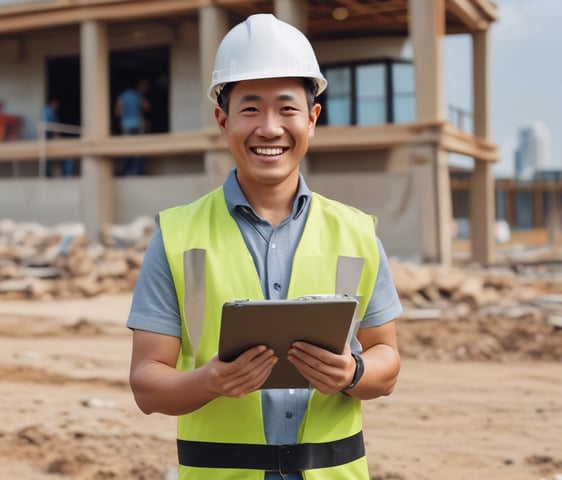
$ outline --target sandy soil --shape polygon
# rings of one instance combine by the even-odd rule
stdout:
[[[562,352],[562,332],[529,321],[497,319],[487,325],[469,320],[453,325],[440,321],[399,322],[400,341],[404,351],[403,367],[397,388],[391,396],[365,403],[365,431],[372,478],[378,480],[535,480],[559,480],[562,473]],[[130,303],[129,294],[56,302],[0,302],[0,478],[24,480],[91,479],[165,479],[175,468],[175,419],[159,415],[144,416],[135,406],[127,382],[131,337],[124,325]]]

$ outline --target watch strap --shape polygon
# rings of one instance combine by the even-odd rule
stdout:
[[[350,389],[356,386],[359,381],[363,375],[364,371],[364,363],[361,355],[353,352],[351,354],[356,362],[356,366],[354,374],[351,383],[342,389],[342,392],[345,392]]]

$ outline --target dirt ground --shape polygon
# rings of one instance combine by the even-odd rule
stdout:
[[[404,363],[397,388],[391,396],[364,403],[365,433],[372,478],[378,480],[561,480],[562,470],[562,332],[532,319],[491,318],[486,321],[469,319],[453,323],[441,320],[397,321]],[[115,295],[83,300],[40,302],[0,301],[0,479],[28,480],[172,479],[176,464],[174,419],[160,415],[144,416],[135,406],[127,381],[131,335],[124,325],[130,303],[130,295]]]

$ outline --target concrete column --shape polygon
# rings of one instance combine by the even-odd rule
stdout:
[[[427,146],[416,146],[411,148],[411,173],[414,179],[416,192],[419,196],[420,214],[422,218],[421,247],[422,257],[425,262],[438,263],[449,266],[452,262],[451,222],[452,214],[451,193],[447,152],[437,147]]]
[[[420,123],[442,121],[446,119],[444,86],[443,47],[443,39],[445,28],[445,0],[409,0],[409,33],[413,48],[416,92],[416,121]],[[436,145],[425,147],[414,147],[413,151],[414,163],[419,166],[413,168],[413,175],[419,175],[419,181],[423,182],[421,203],[423,255],[426,261],[450,264],[452,260],[452,243],[451,232],[452,204],[447,153]]]
[[[471,255],[473,260],[485,264],[493,263],[494,255],[495,237],[494,233],[495,225],[495,189],[492,163],[475,160],[470,196],[471,200],[470,208],[471,238]],[[488,30],[473,33],[472,37],[473,55],[473,88],[474,134],[485,139],[490,139],[490,97],[489,78],[490,32]]]
[[[490,75],[490,32],[487,30],[473,33],[472,37],[473,89],[474,135],[487,139],[490,139],[490,83],[489,79]]]
[[[216,52],[221,41],[229,29],[229,25],[227,12],[223,8],[215,6],[207,6],[199,8],[199,34],[200,64],[203,104],[202,102],[203,118],[203,128],[216,127],[214,115],[214,106],[207,97],[207,92],[212,76]]]
[[[414,54],[415,84],[416,92],[416,114],[418,122],[441,120],[446,118],[445,106],[443,54],[443,40],[445,25],[445,9],[444,0],[409,0],[409,32]]]
[[[106,137],[109,132],[109,81],[107,25],[98,21],[84,21],[81,26],[81,53],[82,121],[83,135],[89,139]]]
[[[98,21],[86,20],[81,25],[81,82],[82,136],[84,141],[95,141],[108,136],[110,119],[109,104],[109,78],[107,25]],[[92,238],[97,239],[103,225],[107,223],[113,223],[114,213],[113,176],[112,160],[91,155],[82,156],[82,173],[81,204],[82,218],[88,235]]]
[[[290,24],[297,28],[301,31],[306,34],[308,29],[308,0],[274,0],[274,13],[277,18]],[[308,171],[308,158],[305,156],[300,163],[300,172],[304,175],[306,175]]]
[[[199,37],[202,79],[203,113],[203,129],[218,132],[218,128],[214,115],[214,106],[207,97],[207,90],[210,84],[216,52],[221,41],[229,29],[228,14],[223,8],[215,6],[207,6],[199,8]],[[234,167],[234,162],[229,152],[219,151],[206,151],[205,156],[205,170],[211,185],[220,185],[224,180],[229,170]]]
[[[308,29],[307,21],[308,15],[308,0],[274,0],[274,13],[276,17],[294,26],[304,33],[306,34]]]

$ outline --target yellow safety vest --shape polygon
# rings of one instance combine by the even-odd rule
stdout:
[[[222,305],[234,299],[262,299],[263,295],[259,278],[251,255],[236,223],[228,211],[221,186],[193,203],[169,209],[160,213],[160,224],[164,246],[175,285],[182,322],[182,339],[177,368],[181,370],[193,369],[208,362],[217,353]],[[362,319],[374,288],[379,264],[379,254],[374,231],[374,218],[358,210],[313,193],[308,216],[302,236],[294,255],[287,298],[311,295],[346,293],[359,296],[361,300],[357,311]],[[178,417],[178,439],[186,440],[240,444],[266,444],[262,414],[261,395],[259,390],[239,399],[220,397],[194,412]],[[305,415],[298,434],[298,443],[330,442],[357,434],[362,428],[361,402],[343,393],[325,395],[315,390],[311,394]],[[186,278],[193,274],[184,260],[193,251],[204,251],[204,309],[204,322],[200,332],[190,331],[192,309],[186,303]],[[369,480],[367,462],[364,456],[351,462],[333,467],[306,470],[301,473],[306,480]],[[263,479],[265,473],[260,470],[190,467],[180,466],[178,478],[192,480]],[[336,268],[340,257],[365,259],[356,292],[336,292]]]

